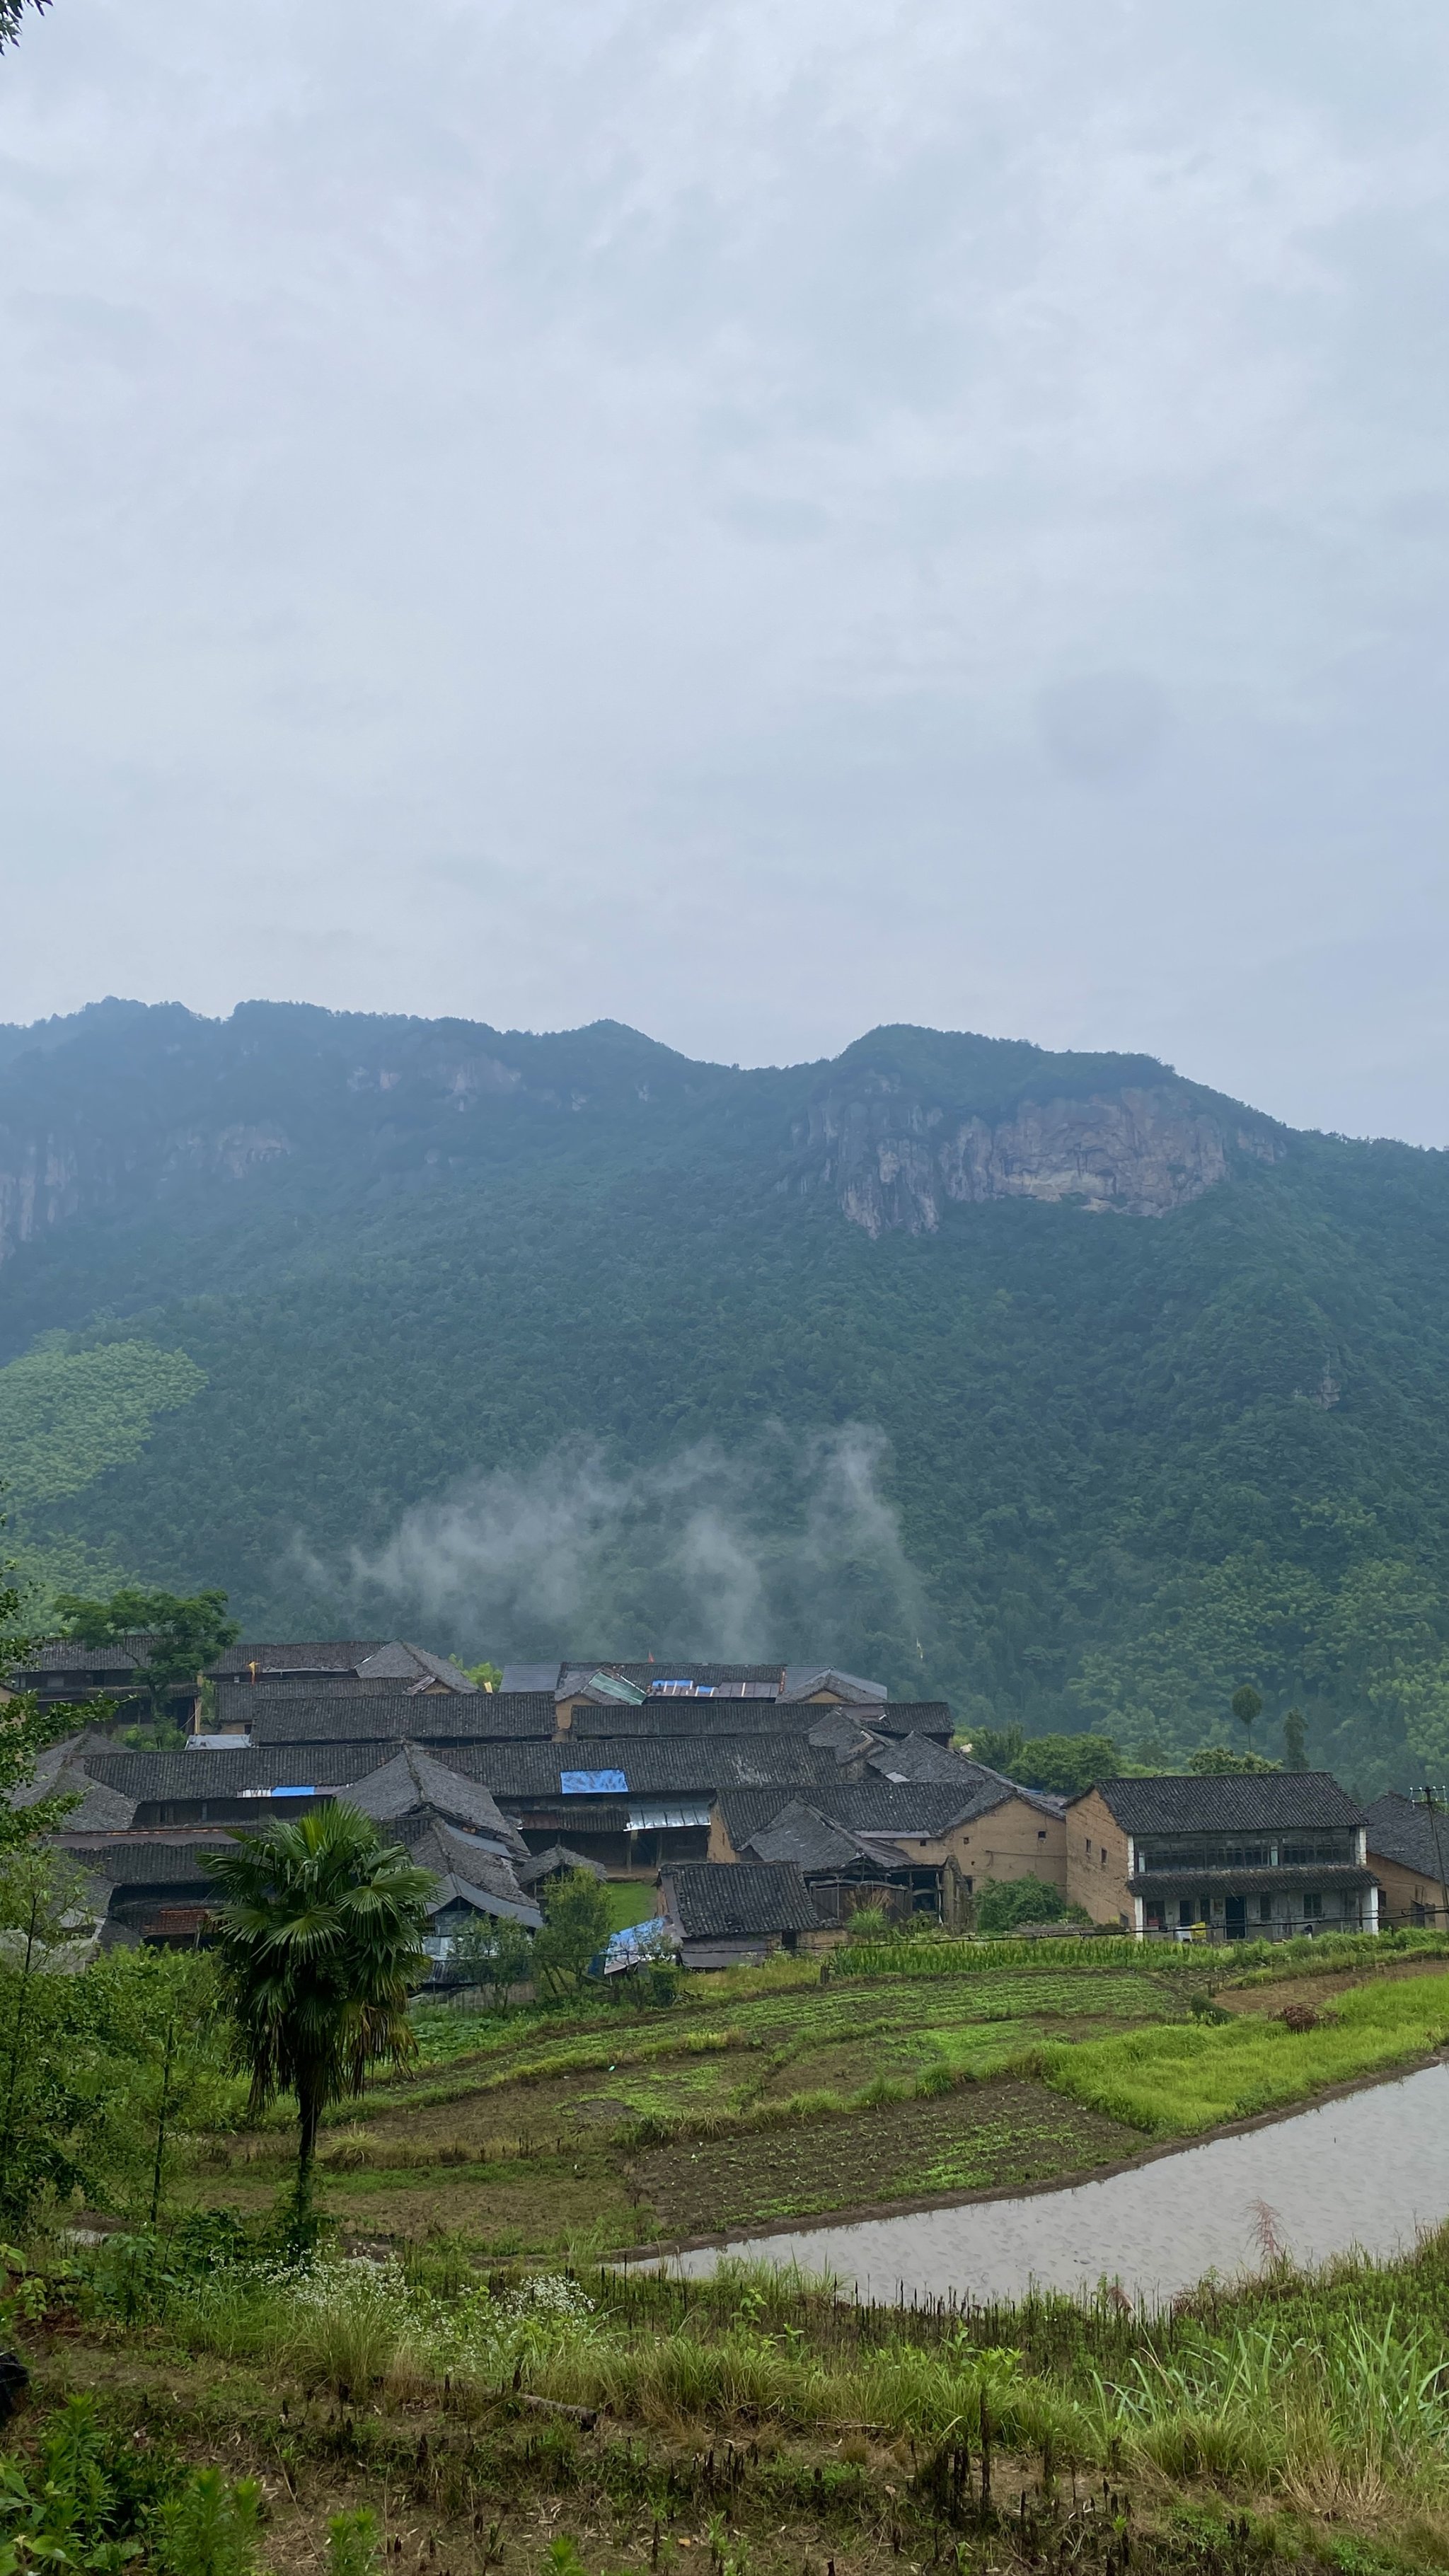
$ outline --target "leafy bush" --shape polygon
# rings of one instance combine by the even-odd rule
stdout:
[[[545,1990],[559,1995],[581,1985],[591,1960],[607,1946],[611,1933],[609,1901],[603,1884],[588,1869],[576,1869],[551,1878],[540,1897],[545,1922],[533,1942],[533,1963],[536,1976]]]
[[[1014,1880],[1001,1882],[985,1879],[976,1898],[975,1910],[978,1929],[987,1934],[1007,1933],[1023,1925],[1086,1918],[1079,1907],[1070,1907],[1060,1890],[1030,1873]]]

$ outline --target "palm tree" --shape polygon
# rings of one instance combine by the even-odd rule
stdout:
[[[251,2112],[259,2115],[283,2090],[294,2090],[298,2104],[299,2154],[294,2209],[299,2226],[308,2216],[318,2120],[329,2103],[362,2093],[369,2067],[406,2061],[417,2045],[407,2017],[408,1998],[430,1966],[422,1942],[432,1876],[382,1839],[372,1819],[345,1803],[334,1803],[255,1834],[237,1832],[233,1850],[209,1856],[206,1864],[226,1900],[215,1917],[221,1985],[236,2024],[238,2057],[251,2073]]]

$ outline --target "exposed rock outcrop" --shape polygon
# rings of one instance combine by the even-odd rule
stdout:
[[[1234,1151],[1272,1163],[1287,1147],[1267,1123],[1223,1118],[1174,1085],[1021,1101],[994,1123],[979,1115],[960,1116],[920,1098],[891,1076],[872,1073],[848,1093],[827,1087],[795,1130],[798,1159],[786,1187],[831,1190],[845,1215],[874,1237],[894,1228],[917,1234],[937,1231],[945,1204],[1024,1197],[1101,1212],[1160,1217],[1184,1206],[1227,1177]]]

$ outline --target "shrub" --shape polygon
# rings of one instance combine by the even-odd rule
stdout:
[[[976,1900],[976,1922],[982,1933],[1003,1934],[1027,1924],[1060,1922],[1070,1918],[1084,1919],[1079,1908],[1069,1907],[1060,1890],[1030,1873],[1007,1882],[984,1881]]]

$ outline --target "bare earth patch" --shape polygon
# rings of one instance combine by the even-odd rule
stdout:
[[[837,2118],[648,2151],[634,2160],[629,2177],[667,2236],[708,2235],[734,2227],[952,2191],[1013,2190],[1140,2152],[1141,2136],[1115,2121],[1081,2109],[1033,2082],[1004,2079],[967,2087],[936,2101],[883,2105]]]

